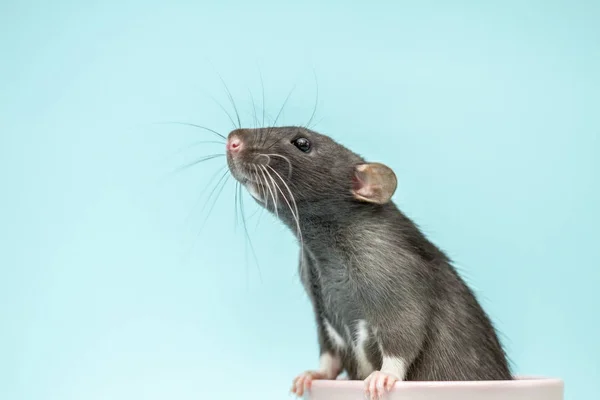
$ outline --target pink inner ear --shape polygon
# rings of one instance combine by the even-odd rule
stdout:
[[[353,191],[363,197],[368,197],[372,195],[373,193],[369,184],[365,182],[359,178],[358,174],[355,173],[352,180],[353,187]]]
[[[353,176],[352,183],[353,191],[357,192],[361,190],[364,186],[364,184],[357,175],[356,172]]]

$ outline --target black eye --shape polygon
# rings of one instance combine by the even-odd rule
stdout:
[[[292,142],[297,148],[306,153],[308,153],[311,149],[311,144],[309,140],[305,138],[298,138],[292,141]]]

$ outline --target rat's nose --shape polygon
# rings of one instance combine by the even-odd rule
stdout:
[[[228,139],[226,145],[226,147],[227,151],[232,152],[236,152],[240,151],[242,147],[242,143],[241,139],[237,136],[235,135],[231,135]]]

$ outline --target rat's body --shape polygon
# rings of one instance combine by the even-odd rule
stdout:
[[[390,388],[396,380],[509,380],[511,376],[505,355],[492,324],[471,291],[459,276],[444,253],[427,239],[390,199],[396,188],[395,175],[384,165],[366,163],[362,158],[325,136],[302,128],[279,128],[233,131],[228,138],[228,162],[233,176],[245,185],[258,202],[274,213],[295,232],[301,243],[300,276],[314,307],[321,358],[320,368],[297,377],[293,391],[301,395],[312,379],[334,379],[344,371],[353,379],[366,380],[367,390],[372,396]]]
[[[389,354],[396,354],[406,361],[406,380],[483,380],[510,379],[503,352],[491,324],[471,292],[451,266],[446,256],[427,240],[418,230],[391,202],[365,214],[355,209],[353,218],[340,220],[323,216],[310,218],[311,228],[303,228],[305,262],[301,266],[301,277],[315,309],[321,351],[340,353],[342,365],[351,379],[365,379],[382,365],[382,347]],[[359,341],[363,342],[362,349],[356,347]]]

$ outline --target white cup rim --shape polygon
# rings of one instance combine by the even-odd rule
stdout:
[[[402,389],[411,389],[446,388],[450,389],[455,388],[459,389],[474,388],[518,388],[551,387],[564,387],[564,381],[559,378],[536,376],[528,376],[520,375],[514,377],[514,380],[478,381],[409,381],[397,382],[394,387],[395,390]],[[314,380],[311,385],[313,390],[338,388],[339,389],[363,389],[364,381],[339,379],[339,380]]]

